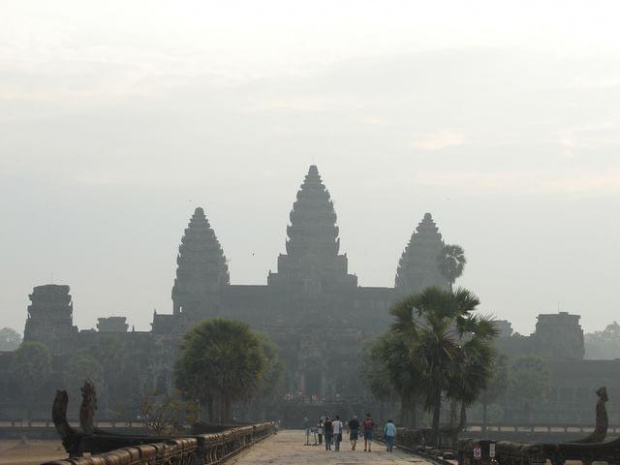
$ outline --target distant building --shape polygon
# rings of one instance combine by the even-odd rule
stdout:
[[[122,317],[114,316],[116,317],[99,318],[97,326],[98,331],[102,333],[122,333],[127,332],[128,328],[128,324],[126,322],[126,317]]]

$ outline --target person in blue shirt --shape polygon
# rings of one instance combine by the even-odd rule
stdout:
[[[396,428],[394,424],[393,420],[389,419],[383,429],[387,449],[388,453],[393,451],[393,447],[394,439],[396,435]]]

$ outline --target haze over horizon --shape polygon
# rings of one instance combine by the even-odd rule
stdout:
[[[600,330],[617,318],[620,297],[613,286],[618,277],[620,222],[620,33],[617,27],[620,5],[612,1],[595,3],[538,1],[507,5],[486,1],[428,3],[419,5],[397,0],[377,7],[374,2],[223,2],[113,1],[95,5],[74,0],[54,2],[24,0],[0,5],[0,212],[2,219],[0,278],[5,285],[0,297],[3,325],[22,331],[33,286],[54,282],[71,285],[75,323],[82,329],[94,327],[98,316],[125,315],[136,329],[148,330],[153,310],[170,314],[176,254],[185,227],[197,205],[203,207],[228,259],[232,284],[264,284],[285,246],[287,218],[309,164],[316,164],[336,206],[342,249],[361,286],[392,286],[400,255],[425,212],[431,212],[447,243],[463,245],[469,262],[457,284],[473,290],[482,300],[481,310],[512,321],[515,331],[531,333],[538,313],[578,312],[584,331]]]

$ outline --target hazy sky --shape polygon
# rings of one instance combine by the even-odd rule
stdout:
[[[233,284],[263,284],[284,247],[288,214],[309,165],[315,162],[333,197],[339,220],[342,249],[362,286],[392,286],[399,257],[425,211],[432,212],[447,242],[464,246],[469,262],[461,283],[480,295],[483,310],[512,321],[518,332],[531,333],[537,313],[580,312],[584,330],[597,330],[619,317],[620,295],[617,291],[620,257],[620,2],[494,1],[176,1],[142,0],[105,2],[0,0],[0,325],[23,330],[29,294],[34,286],[52,282],[71,285],[75,321],[81,329],[93,327],[98,316],[125,315],[137,329],[149,329],[153,310],[169,313],[177,247],[194,207],[203,206],[227,256]]]

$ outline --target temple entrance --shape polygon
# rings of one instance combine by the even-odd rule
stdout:
[[[310,372],[306,374],[306,385],[305,387],[306,395],[321,395],[321,377],[320,373],[314,372]]]

